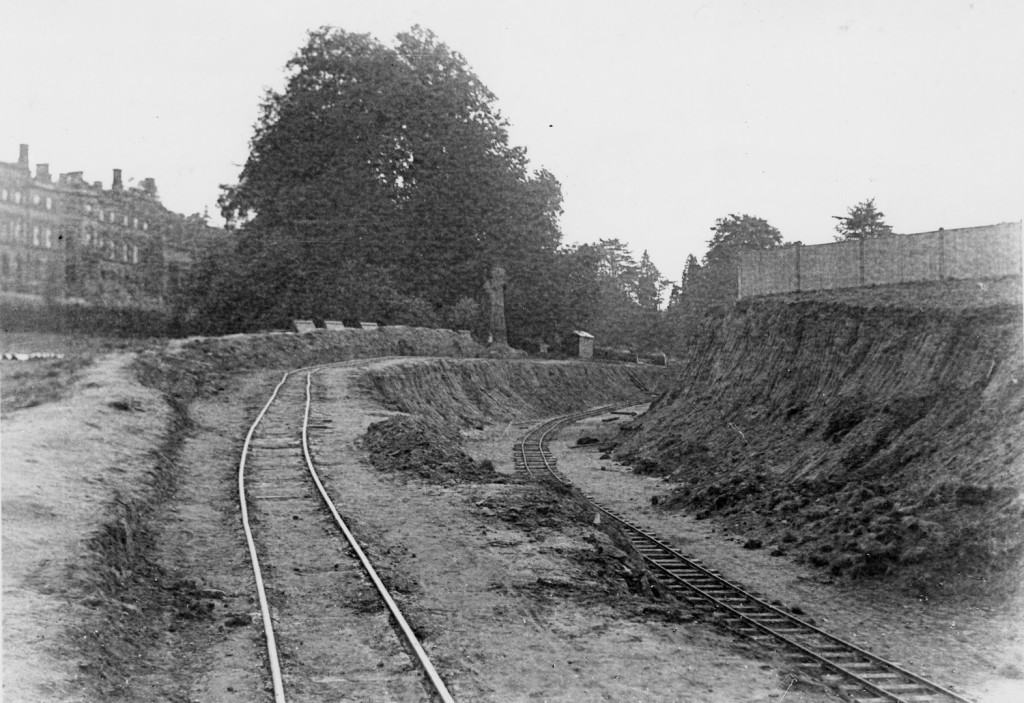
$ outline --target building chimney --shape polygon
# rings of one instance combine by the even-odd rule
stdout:
[[[113,178],[111,190],[117,192],[123,191],[122,176],[122,170],[116,167],[113,171]]]
[[[19,144],[19,155],[18,164],[23,167],[28,168],[29,164],[29,144]]]
[[[36,180],[48,183],[52,181],[48,164],[42,163],[36,165]]]

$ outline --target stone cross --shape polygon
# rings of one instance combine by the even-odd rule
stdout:
[[[505,269],[496,265],[492,268],[490,277],[483,286],[490,298],[490,341],[496,344],[507,345],[507,333],[504,308],[504,289],[507,279]]]

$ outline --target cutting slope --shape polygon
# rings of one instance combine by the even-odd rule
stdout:
[[[724,520],[736,530],[840,574],[857,577],[894,578],[926,595],[975,584],[988,591],[1015,583],[1024,532],[1024,503],[1021,499],[1024,401],[1020,303],[992,302],[944,307],[933,297],[926,306],[911,296],[915,307],[889,301],[886,307],[810,300],[767,300],[740,305],[730,315],[710,321],[688,346],[672,386],[628,432],[617,452],[641,471],[670,475],[682,484],[660,504]]]
[[[388,408],[424,416],[434,421],[473,425],[566,413],[616,400],[623,401],[644,398],[662,383],[666,374],[662,367],[565,361],[454,359],[434,359],[428,363],[418,360],[372,368],[363,377],[362,381]]]

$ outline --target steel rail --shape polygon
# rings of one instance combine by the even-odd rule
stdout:
[[[961,703],[971,703],[968,699],[940,685],[829,633],[768,603],[681,553],[662,539],[638,526],[602,505],[589,494],[583,493],[584,497],[598,510],[642,539],[635,541],[653,545],[676,561],[673,565],[659,564],[652,556],[636,551],[648,563],[673,582],[689,589],[707,601],[748,625],[809,657],[816,663],[852,681],[867,692],[898,703],[903,703],[909,700],[861,676],[822,654],[755,619],[751,615],[770,615],[798,628],[804,636],[818,637],[883,669],[912,682],[919,687]],[[545,444],[548,436],[556,430],[581,418],[606,412],[609,406],[553,419],[541,424],[526,434],[517,445],[527,466],[526,443],[535,438],[538,456],[543,463],[543,468],[556,480],[565,485],[572,485],[549,461]],[[729,596],[740,596],[746,605],[758,606],[760,612],[747,614],[672,570],[681,566],[696,572],[705,579],[712,579],[715,586],[725,587]]]
[[[281,667],[268,599],[250,521],[245,489],[245,469],[255,432],[278,397],[282,388],[292,375],[306,372],[305,394],[301,435],[304,460],[308,471],[321,497],[337,525],[396,622],[439,699],[444,703],[455,703],[453,698],[403,615],[353,534],[338,512],[316,470],[309,447],[308,434],[311,403],[311,381],[313,372],[351,362],[345,361],[298,368],[284,373],[246,433],[238,469],[238,488],[241,516],[256,585],[268,654],[275,703],[286,703]]]
[[[273,687],[275,703],[286,703],[280,664],[272,622],[269,604],[267,598],[253,534],[251,529],[245,492],[245,469],[252,439],[256,429],[277,397],[279,392],[290,376],[290,372],[285,374],[274,389],[270,397],[259,413],[247,432],[244,442],[238,470],[238,487],[242,521],[255,580],[267,647]]]
[[[308,442],[308,428],[311,400],[311,383],[313,372],[306,372],[306,388],[305,405],[302,428],[302,448],[307,468],[325,505],[331,514],[336,525],[340,529],[398,625],[437,694],[444,703],[454,703],[454,700],[405,618],[356,539],[339,513],[321,481],[313,463]]]
[[[254,575],[267,649],[275,703],[286,703],[279,657],[269,603],[267,598],[261,569],[249,518],[248,504],[245,493],[245,473],[246,463],[255,431],[278,396],[281,389],[292,374],[315,367],[310,366],[285,372],[248,430],[244,440],[238,470],[237,479],[241,519]]]

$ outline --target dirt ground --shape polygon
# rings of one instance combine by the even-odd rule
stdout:
[[[675,485],[659,477],[640,475],[606,457],[597,443],[577,445],[579,437],[611,438],[624,416],[609,414],[592,418],[564,430],[551,445],[562,473],[610,507],[667,536],[681,551],[711,564],[728,578],[788,606],[797,606],[824,629],[941,682],[951,684],[980,701],[1024,701],[1024,601],[1021,597],[1000,607],[980,606],[968,600],[920,600],[898,590],[835,579],[784,554],[773,556],[770,544],[761,549],[744,549],[747,537],[712,519],[699,519],[680,511],[659,509],[651,499],[665,496]]]
[[[350,390],[354,372],[338,370],[322,374],[318,411],[335,419],[329,435],[315,436],[314,459],[325,467],[327,488],[338,497],[342,513],[352,516],[356,535],[366,540],[370,554],[385,573],[400,574],[399,600],[457,700],[491,701],[663,700],[766,701],[781,699],[789,682],[775,667],[750,657],[729,639],[672,615],[645,597],[619,592],[614,599],[600,596],[609,585],[587,565],[599,555],[589,530],[552,515],[550,520],[529,519],[530,507],[543,502],[532,484],[519,482],[438,484],[377,471],[366,464],[355,441],[380,410]],[[513,433],[507,424],[483,430],[467,447],[476,460],[490,459],[499,473],[511,474]],[[787,701],[811,701],[821,696],[791,687]]]
[[[96,573],[85,537],[111,516],[103,511],[116,494],[126,502],[152,482],[153,449],[159,447],[172,413],[156,393],[134,382],[126,356],[99,357],[65,399],[13,412],[3,420],[4,699],[11,701],[163,700],[170,701],[271,701],[250,569],[237,516],[235,477],[240,439],[279,374],[269,371],[234,378],[190,407],[193,423],[174,462],[179,477],[174,493],[163,503],[143,573],[133,575]],[[438,667],[459,700],[813,701],[825,698],[771,663],[754,657],[740,644],[689,620],[689,616],[610,581],[599,567],[602,545],[587,528],[557,519],[522,522],[517,516],[539,501],[536,487],[517,481],[444,486],[379,472],[367,463],[359,439],[368,424],[390,415],[358,389],[354,370],[337,370],[320,378],[317,412],[334,418],[330,433],[314,436],[314,453],[327,482],[385,578],[396,582],[395,592]],[[512,472],[511,447],[519,428],[506,423],[476,431],[467,445],[476,460],[490,459],[498,472]],[[102,588],[104,578],[123,578],[122,599],[112,604]],[[327,637],[322,643],[325,655],[346,644]]]
[[[88,539],[107,520],[106,508],[114,496],[130,497],[141,490],[151,465],[151,452],[159,446],[169,422],[169,411],[159,394],[135,381],[130,370],[131,354],[105,355],[84,369],[63,398],[4,415],[0,464],[2,472],[3,660],[3,698],[9,701],[88,700],[81,686],[79,644],[72,640],[72,630],[88,639],[88,633],[75,629],[90,619],[102,580],[110,575],[87,569],[91,547]]]
[[[161,502],[150,534],[115,533],[125,549],[145,540],[147,556],[133,574],[94,570],[96,545],[86,537],[119,515],[108,511],[152,490],[154,468],[174,412],[156,392],[135,382],[127,355],[98,356],[64,398],[11,412],[3,420],[3,534],[4,700],[15,701],[153,700],[241,702],[271,700],[251,572],[238,519],[236,476],[240,440],[280,373],[266,370],[225,379],[191,404],[181,447],[171,458],[177,483]],[[501,480],[433,481],[376,469],[368,462],[361,438],[368,424],[394,415],[371,398],[355,367],[324,372],[317,377],[315,413],[332,421],[313,431],[313,453],[326,484],[392,589],[457,700],[492,701],[821,701],[833,699],[771,657],[699,621],[677,605],[653,599],[630,578],[624,561],[609,578],[614,549],[592,526],[563,514],[560,499],[514,475],[511,444],[528,424],[520,419],[467,431],[463,445],[476,462],[489,460]],[[566,443],[553,445],[562,471],[621,510],[651,522],[680,546],[765,595],[802,608],[821,624],[945,681],[961,680],[968,691],[990,700],[1018,700],[1021,664],[1014,614],[935,612],[920,603],[846,589],[781,558],[742,549],[737,537],[710,523],[652,509],[649,497],[664,490],[659,479],[636,476],[574,444],[571,432]],[[318,634],[318,646],[326,658],[347,643]],[[597,420],[574,433],[593,433],[617,423]],[[118,582],[120,597],[111,602],[109,581]]]

